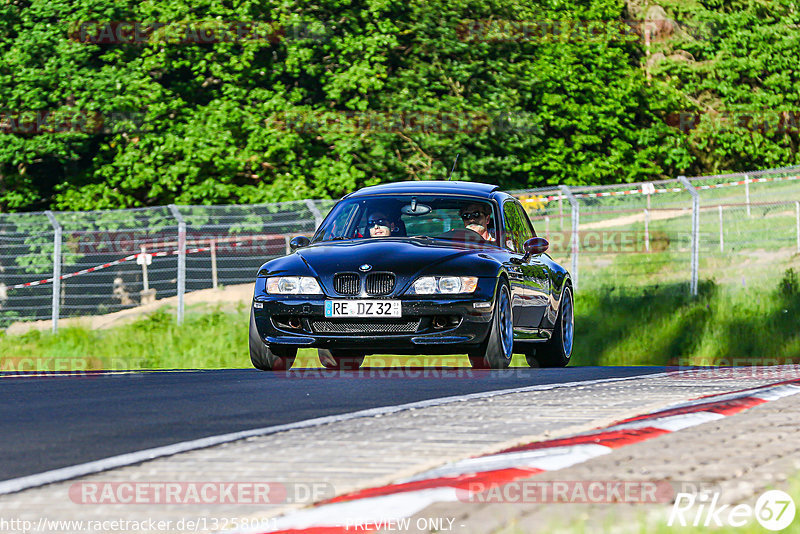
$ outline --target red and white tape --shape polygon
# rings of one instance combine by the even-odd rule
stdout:
[[[142,253],[127,256],[123,258],[89,268],[80,270],[72,273],[62,275],[58,278],[62,280],[108,268],[138,258]],[[36,286],[53,282],[54,277],[41,280],[19,284],[7,287],[8,290],[18,289],[28,287]],[[161,257],[180,254],[178,250],[157,252],[148,255],[155,257]],[[199,252],[209,251],[211,247],[199,247],[186,250],[186,254],[198,253]]]
[[[621,191],[611,191],[592,193],[575,193],[574,197],[585,198],[604,197],[637,194],[648,194],[642,189],[632,189]],[[696,189],[705,190],[726,187],[743,185],[747,182],[744,180],[740,180],[726,183],[702,185],[696,186]],[[749,183],[757,183],[775,181],[798,180],[800,176],[789,176],[787,177],[776,177],[754,178],[749,180]],[[553,195],[549,196],[536,198],[526,198],[523,202],[536,202],[557,200],[565,197],[562,195]],[[685,189],[679,186],[675,188],[657,188],[653,190],[653,193],[681,192]]]
[[[547,471],[559,470],[611,452],[615,449],[735,414],[761,404],[800,393],[800,379],[740,392],[711,396],[676,405],[664,410],[623,420],[605,428],[571,437],[531,443],[492,454],[459,461],[426,471],[412,478],[393,484],[346,494],[278,518],[270,524],[272,529],[255,528],[237,531],[243,533],[284,533],[329,534],[380,530],[382,525],[409,517],[437,502],[466,502],[476,487],[482,491]]]

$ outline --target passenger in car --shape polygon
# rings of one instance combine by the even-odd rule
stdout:
[[[495,235],[494,226],[491,219],[491,215],[487,206],[479,203],[471,203],[460,210],[460,215],[466,228],[476,232],[487,241],[495,242]]]
[[[372,211],[368,217],[367,221],[367,225],[370,237],[390,237],[396,228],[396,223],[388,218],[384,212],[380,211]]]

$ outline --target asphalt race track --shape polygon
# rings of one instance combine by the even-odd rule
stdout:
[[[4,376],[0,381],[0,405],[4,408],[0,423],[0,454],[4,460],[0,465],[0,481],[136,451],[208,436],[289,423],[320,417],[450,396],[528,386],[645,375],[665,371],[663,367],[579,367],[562,369],[536,369],[518,368],[505,371],[471,372],[468,378],[458,378],[458,369],[424,369],[432,378],[398,377],[390,367],[365,379],[351,373],[323,378],[318,370],[271,374],[250,369],[234,370],[113,373],[76,377],[55,376],[39,377]]]

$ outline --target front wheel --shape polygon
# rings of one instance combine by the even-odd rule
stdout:
[[[286,347],[271,347],[265,344],[258,333],[255,320],[254,311],[251,309],[249,332],[249,346],[251,362],[255,368],[264,371],[270,371],[287,370],[291,368],[295,360],[297,349]]]
[[[336,350],[322,349],[318,349],[318,355],[320,362],[325,368],[343,370],[356,370],[362,365],[366,355],[353,352]]]
[[[491,330],[477,352],[469,354],[470,363],[473,368],[480,369],[503,369],[509,367],[513,352],[513,322],[510,292],[507,282],[503,279],[498,286],[496,297]]]
[[[559,308],[551,339],[537,347],[534,358],[540,367],[564,367],[568,365],[571,357],[574,339],[574,303],[571,287],[567,286],[564,290]]]

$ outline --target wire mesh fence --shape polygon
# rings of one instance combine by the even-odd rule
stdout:
[[[331,200],[310,200],[258,205],[170,206],[125,210],[0,214],[0,329],[16,321],[48,319],[56,330],[58,318],[104,314],[171,298],[183,318],[183,293],[228,285],[252,283],[258,268],[267,260],[290,253],[289,240],[298,235],[310,236],[336,202]],[[550,242],[549,256],[571,270],[577,291],[626,290],[674,284],[696,293],[699,278],[745,286],[761,284],[800,264],[800,167],[757,172],[608,186],[543,188],[514,192],[528,212],[538,234]]]
[[[606,186],[537,189],[514,192],[526,208],[539,235],[546,237],[551,243],[550,256],[571,269],[581,291],[608,290],[640,292],[643,286],[685,285],[686,291],[696,293],[698,280],[712,279],[719,283],[758,286],[781,276],[786,269],[800,267],[800,168],[794,167],[749,173],[690,178],[683,183],[680,179]],[[571,195],[577,216],[572,215]],[[697,206],[693,202],[693,193],[697,193]],[[696,252],[693,266],[693,243]]]

